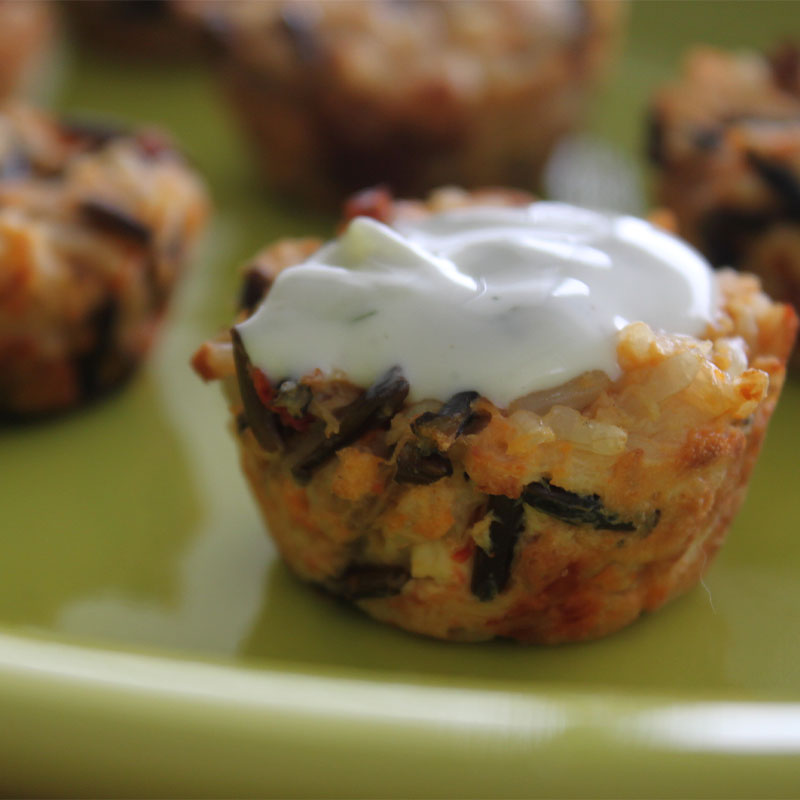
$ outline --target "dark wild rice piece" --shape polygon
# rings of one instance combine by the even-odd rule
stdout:
[[[765,158],[754,152],[749,152],[748,160],[758,174],[777,196],[785,208],[786,213],[794,220],[800,220],[800,182],[790,167],[771,159]]]
[[[597,494],[587,495],[580,495],[552,484],[546,479],[526,485],[522,493],[522,500],[532,507],[561,521],[571,525],[588,525],[599,530],[631,532],[649,533],[656,525],[660,516],[659,510],[644,518],[640,525],[631,520],[621,519],[618,514],[608,511]]]
[[[248,270],[245,276],[240,293],[238,303],[239,310],[245,310],[249,313],[252,313],[265,297],[271,287],[272,280],[257,268],[255,267]]]
[[[475,549],[470,591],[481,601],[488,601],[504,590],[508,583],[516,544],[524,528],[524,508],[521,501],[500,495],[494,495],[489,498],[488,511],[493,517],[490,527],[491,554],[479,547]]]
[[[386,597],[398,594],[410,577],[408,569],[402,566],[392,565],[366,564],[351,564],[337,581],[329,587],[334,593],[352,601],[370,598]]]
[[[412,431],[418,436],[436,443],[440,447],[445,442],[449,446],[466,428],[477,416],[472,408],[472,403],[480,396],[474,391],[464,391],[454,395],[436,412],[425,412],[414,420],[411,425]]]
[[[239,389],[244,409],[245,418],[259,444],[269,452],[274,452],[282,448],[282,441],[280,437],[275,417],[271,411],[262,403],[255,389],[251,375],[252,366],[238,331],[234,327],[231,332],[235,365]]]
[[[123,237],[141,245],[149,245],[152,238],[152,230],[142,222],[116,206],[101,200],[90,200],[81,203],[80,210],[85,220],[92,226],[103,232]]]
[[[464,430],[477,416],[472,409],[472,403],[478,396],[478,392],[466,391],[454,395],[436,412],[424,412],[411,423],[412,432],[417,436],[416,440],[405,444],[397,459],[397,473],[394,479],[400,483],[429,484],[452,474],[452,464],[444,453]]]
[[[708,152],[717,148],[721,143],[723,136],[722,128],[716,127],[697,128],[692,134],[692,142],[700,151]]]
[[[409,386],[398,367],[392,367],[361,396],[344,408],[339,417],[339,430],[329,436],[326,435],[326,425],[321,421],[315,423],[299,441],[291,473],[299,483],[304,484],[309,481],[314,471],[334,455],[337,450],[349,444],[367,431],[382,425],[401,409],[408,394]]]
[[[94,396],[102,389],[104,368],[114,351],[113,332],[118,322],[119,316],[119,303],[115,297],[111,296],[91,312],[89,323],[93,331],[93,342],[91,348],[76,359],[75,365],[81,389],[82,396],[88,398]]]
[[[425,454],[422,449],[412,442],[406,442],[399,454],[396,462],[397,470],[394,480],[399,483],[425,485],[433,483],[444,477],[452,475],[453,469],[450,460],[444,455],[436,451]]]
[[[113,140],[130,134],[130,130],[117,123],[94,119],[67,118],[60,121],[60,129],[68,139],[76,140],[83,144],[90,150],[97,150]]]

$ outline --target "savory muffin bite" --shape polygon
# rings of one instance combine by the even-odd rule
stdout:
[[[262,251],[246,273],[237,325],[196,352],[193,365],[204,379],[221,379],[227,394],[245,473],[281,555],[299,576],[351,601],[377,619],[443,639],[477,640],[501,637],[548,643],[595,638],[610,633],[697,583],[717,550],[739,505],[782,384],[798,321],[791,307],[770,302],[753,277],[725,271],[715,275],[694,249],[645,221],[532,200],[519,193],[447,190],[435,192],[427,202],[396,202],[384,191],[367,192],[349,204],[344,232],[334,241],[284,240]]]
[[[54,22],[50,3],[44,1],[38,2],[31,2],[24,0],[0,0],[0,101],[5,101],[25,89],[53,35]]]
[[[430,2],[254,2],[246,0],[177,3],[221,42],[228,92],[245,125],[269,181],[284,192],[321,204],[339,203],[345,194],[376,182],[386,182],[399,192],[417,195],[445,182],[473,186],[508,184],[531,189],[553,144],[582,119],[591,92],[611,57],[624,14],[622,4],[614,0],[554,0]]]
[[[167,304],[174,283],[208,214],[205,188],[163,133],[152,130],[125,131],[102,125],[84,124],[54,117],[28,107],[12,107],[0,114],[0,417],[29,417],[73,407],[115,386],[130,374],[147,352]]]
[[[715,266],[732,266],[758,274],[769,294],[800,307],[800,50],[785,44],[768,59],[755,53],[731,54],[702,47],[688,53],[680,79],[658,91],[653,100],[650,115],[649,156],[656,169],[658,200],[675,212],[681,234],[698,247]]]

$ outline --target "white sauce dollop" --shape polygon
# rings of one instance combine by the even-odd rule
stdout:
[[[318,368],[328,373],[339,369],[358,385],[368,386],[392,366],[399,364],[411,387],[410,399],[446,399],[461,390],[475,390],[501,407],[530,392],[554,387],[590,370],[604,370],[613,380],[621,374],[616,357],[617,333],[630,322],[643,321],[656,330],[699,336],[713,316],[716,306],[715,282],[707,262],[686,243],[642,220],[629,216],[611,215],[558,203],[539,202],[523,207],[478,207],[454,210],[389,227],[368,217],[355,218],[340,238],[324,246],[305,262],[280,274],[259,310],[238,328],[252,362],[275,380],[302,376]]]

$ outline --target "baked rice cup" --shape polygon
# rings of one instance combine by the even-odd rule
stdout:
[[[223,381],[245,474],[271,534],[286,563],[300,577],[350,601],[375,618],[418,633],[449,640],[483,640],[504,636],[526,642],[555,643],[598,638],[621,628],[696,584],[719,548],[738,509],[784,379],[785,365],[798,325],[792,308],[770,301],[754,277],[722,270],[717,276],[721,310],[702,339],[655,332],[641,321],[621,330],[616,352],[622,375],[613,383],[602,371],[588,372],[558,387],[521,397],[503,409],[473,391],[409,404],[409,386],[398,368],[390,369],[371,386],[355,386],[343,375],[268,376],[252,365],[235,327],[197,350],[193,364],[203,379]],[[516,204],[531,202],[518,193],[435,191],[426,202],[395,202],[369,193],[351,204],[349,214],[374,214],[387,222],[471,205]],[[304,260],[321,245],[319,239],[283,240],[261,252],[246,273],[238,322],[248,318],[280,271]]]
[[[125,132],[109,126],[61,120],[29,107],[12,107],[0,113],[0,418],[27,418],[71,408],[106,392],[129,376],[149,350],[177,278],[206,219],[209,207],[204,186],[162,133],[152,130]]]
[[[535,187],[545,159],[558,139],[581,122],[592,92],[613,56],[625,16],[623,4],[615,0],[566,1],[420,2],[266,2],[180,2],[219,43],[227,92],[254,146],[254,151],[269,182],[283,192],[319,206],[337,206],[349,193],[382,181],[402,195],[417,196],[443,184]]]
[[[39,2],[23,2],[19,0],[0,0],[0,102],[5,102],[27,90],[48,47],[52,42],[55,27],[51,4],[43,0]]]
[[[768,294],[800,308],[800,49],[786,44],[767,58],[755,53],[729,53],[700,47],[688,52],[680,79],[656,92],[650,109],[649,156],[655,168],[657,199],[676,214],[679,233],[702,251],[714,266],[729,266],[758,274]]]

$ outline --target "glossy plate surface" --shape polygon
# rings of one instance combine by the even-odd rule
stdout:
[[[800,382],[790,381],[775,418],[745,506],[705,583],[659,613],[602,642],[545,649],[504,643],[456,645],[430,641],[380,626],[295,581],[277,560],[241,478],[218,389],[201,385],[186,365],[194,347],[230,317],[238,262],[277,235],[331,231],[331,222],[282,205],[262,190],[211,77],[200,68],[121,64],[73,52],[56,103],[69,111],[100,110],[132,120],[155,120],[172,129],[210,179],[219,213],[203,256],[182,287],[166,334],[146,369],[126,389],[98,406],[45,424],[0,430],[0,795],[265,796],[682,796],[796,796],[800,790],[800,505],[797,498]],[[623,63],[598,109],[593,130],[632,158],[638,156],[641,109],[650,87],[671,73],[682,47],[701,40],[730,47],[761,46],[783,37],[796,3],[635,3]]]

